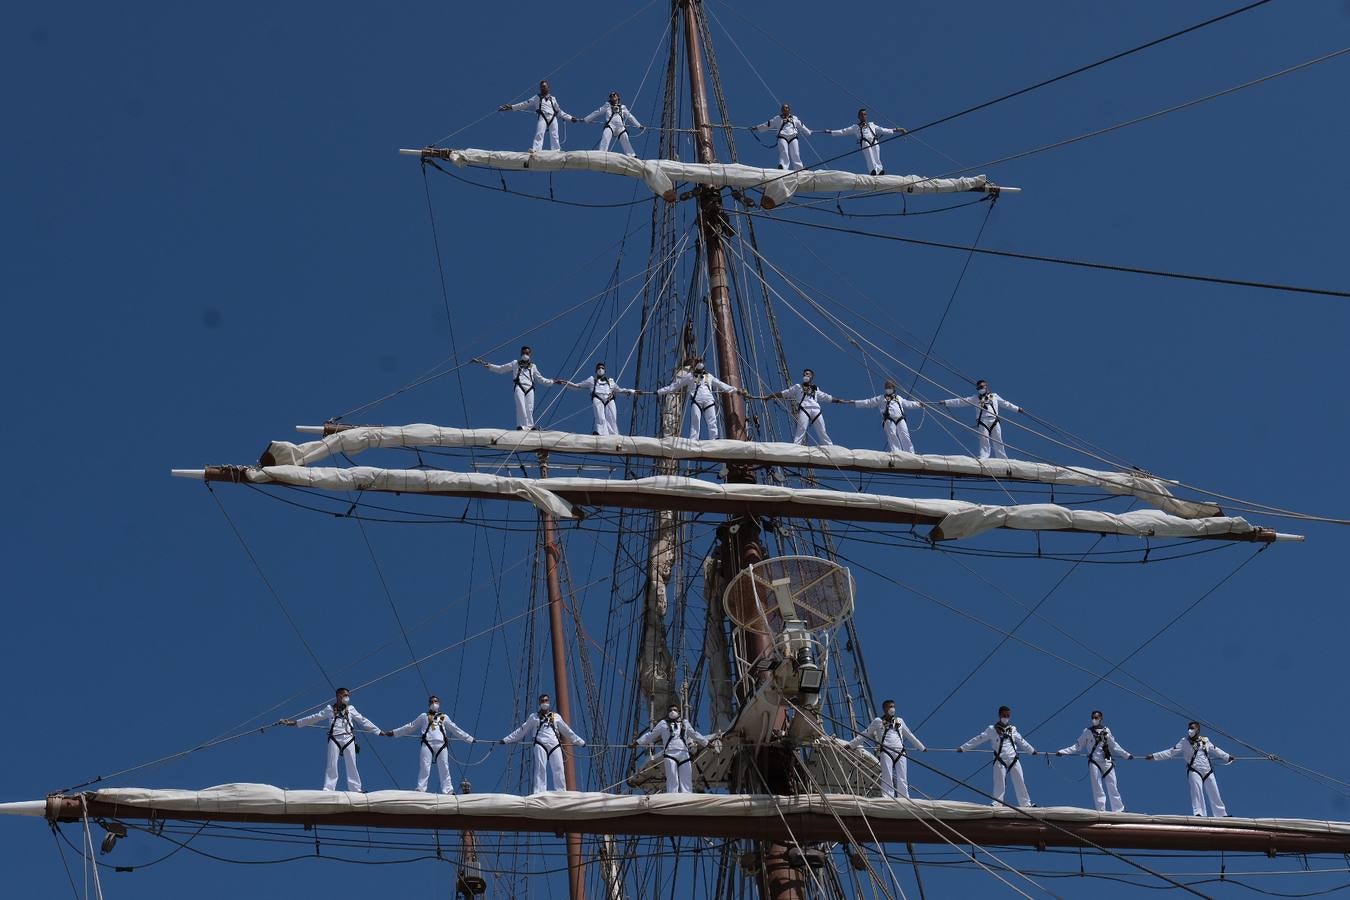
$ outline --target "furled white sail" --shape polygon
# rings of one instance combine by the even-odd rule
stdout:
[[[1105,471],[1019,460],[977,459],[969,456],[920,454],[853,449],[840,446],[807,446],[781,442],[697,441],[678,437],[600,436],[551,431],[535,432],[486,428],[466,429],[416,424],[401,426],[358,426],[306,443],[273,442],[268,447],[265,463],[309,466],[336,454],[354,455],[368,449],[418,447],[467,448],[649,457],[657,459],[692,460],[772,466],[808,465],[928,475],[978,477],[1095,488],[1111,493],[1134,496],[1144,503],[1186,520],[1221,516],[1218,505],[1179,499],[1172,495],[1165,480],[1141,473]]]
[[[1049,503],[1002,506],[943,499],[922,499],[757,484],[719,483],[681,476],[660,476],[632,480],[571,477],[529,478],[420,469],[386,469],[361,466],[334,468],[282,465],[215,470],[218,480],[240,480],[256,484],[276,483],[329,491],[373,491],[403,493],[434,493],[528,501],[541,510],[561,518],[582,518],[581,506],[652,508],[672,507],[732,510],[760,516],[836,518],[842,520],[921,522],[934,524],[933,540],[965,539],[994,529],[1069,531],[1163,538],[1227,537],[1234,539],[1302,539],[1266,532],[1237,517],[1183,519],[1154,509],[1117,513],[1069,508]],[[175,470],[179,477],[211,478],[210,470]]]
[[[703,184],[724,187],[763,189],[763,207],[770,210],[798,193],[854,192],[928,194],[976,191],[1017,190],[990,185],[984,175],[948,178],[927,177],[919,175],[867,175],[835,170],[805,169],[789,172],[737,164],[703,164],[664,159],[642,159],[607,151],[533,151],[529,152],[438,148],[401,152],[446,159],[456,165],[518,171],[554,172],[568,170],[599,172],[640,179],[656,194],[670,201],[676,200],[675,185],[679,183]]]

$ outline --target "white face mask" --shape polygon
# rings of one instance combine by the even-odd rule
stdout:
[[[705,365],[700,363],[695,366],[694,371],[701,374],[705,371]]]
[[[1198,730],[1194,728],[1189,728],[1187,732],[1189,738],[1195,738],[1198,734]]]
[[[338,705],[346,705],[350,704],[351,700],[349,695],[344,695],[337,698]]]
[[[598,377],[604,377],[607,371],[603,368],[597,368],[596,373]]]
[[[895,388],[891,387],[884,388],[886,396],[892,396],[896,393]]]
[[[440,708],[440,702],[431,702],[429,705],[429,710],[433,712],[438,712]]]
[[[1006,726],[1010,723],[1010,716],[1003,716],[999,718],[999,723]]]
[[[540,703],[539,710],[541,714],[549,712],[551,707],[549,703]]]
[[[802,382],[805,384],[809,384],[813,380],[813,376],[809,374],[804,374],[802,377]]]
[[[1091,724],[1095,726],[1100,726],[1102,723],[1102,719],[1099,717],[1092,717]]]
[[[680,717],[680,713],[676,710],[672,710],[668,712],[668,718],[672,721],[678,721]]]
[[[891,719],[895,717],[895,710],[892,708],[888,708],[884,710],[884,718]]]

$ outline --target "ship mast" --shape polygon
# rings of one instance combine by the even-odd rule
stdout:
[[[726,222],[719,189],[707,186],[695,193],[708,276],[709,296],[720,377],[734,387],[743,388],[739,350],[732,313],[723,235]],[[676,8],[683,10],[693,123],[699,163],[710,164],[717,162],[707,101],[699,19],[701,0],[672,0]],[[757,522],[752,516],[739,516],[722,527],[720,568],[725,579],[765,558]],[[757,867],[761,895],[776,900],[795,900],[804,896],[803,880],[788,860],[788,846],[770,842],[760,854]],[[753,757],[761,755],[757,746],[740,751],[750,758],[737,761],[741,781],[750,781],[750,771],[759,774],[756,792],[787,793],[789,765],[759,765]],[[728,439],[749,441],[743,394],[736,393],[723,394],[723,418]],[[747,660],[757,660],[772,649],[768,634],[746,630],[742,632]],[[731,465],[727,480],[744,483],[754,481],[753,469]],[[780,708],[775,728],[782,728],[784,713]],[[739,617],[741,621],[753,621],[757,617],[749,614]],[[734,786],[741,791],[753,785],[743,783]]]

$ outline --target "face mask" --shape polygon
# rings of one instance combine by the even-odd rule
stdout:
[[[885,390],[885,396],[894,396],[895,392],[895,388],[887,387]]]
[[[802,377],[802,381],[804,384],[808,384],[813,380],[813,376],[809,374],[804,374]]]
[[[889,719],[893,719],[895,716],[895,711],[893,708],[889,708],[884,711],[885,718]]]
[[[439,702],[433,702],[429,704],[429,710],[433,712],[438,712],[440,708]]]
[[[982,397],[987,396],[989,392],[988,388],[978,388],[978,395]]]
[[[680,717],[679,712],[673,710],[668,713],[668,718],[672,721],[678,721]]]
[[[702,364],[696,364],[694,371],[701,374],[705,371],[705,366]]]
[[[1006,726],[1010,723],[1010,716],[1003,716],[999,718],[999,723]]]
[[[539,707],[540,714],[546,713],[550,711],[550,703],[541,703]]]
[[[337,698],[337,702],[339,706],[345,706],[350,704],[350,696],[341,696]]]
[[[606,370],[603,368],[599,368],[595,371],[598,377],[602,377],[606,374]]]
[[[526,365],[530,362],[531,358],[530,354],[523,354],[519,359],[520,365]]]
[[[1091,724],[1094,726],[1100,726],[1102,723],[1102,719],[1098,717],[1093,717],[1091,720]]]
[[[1189,728],[1187,732],[1189,738],[1195,738],[1198,734],[1198,730],[1194,728]]]

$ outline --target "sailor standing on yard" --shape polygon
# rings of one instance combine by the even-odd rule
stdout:
[[[471,361],[481,364],[495,374],[513,374],[514,395],[517,425],[518,430],[538,430],[534,420],[535,390],[540,384],[550,384],[554,381],[544,376],[532,361],[532,352],[530,346],[522,346],[517,361],[498,365],[488,363],[479,356]]]
[[[833,398],[832,402],[866,408],[875,408],[880,410],[883,430],[889,452],[915,452],[911,439],[905,414],[906,410],[917,410],[923,406],[920,402],[903,398],[898,395],[895,381],[889,379],[884,382],[884,393],[871,398],[859,400],[848,400]]]
[[[531,713],[517,729],[502,739],[502,743],[515,743],[527,738],[531,740],[533,748],[533,793],[544,793],[547,789],[547,775],[551,772],[554,791],[565,789],[564,770],[561,738],[565,738],[576,747],[585,747],[585,741],[575,734],[563,719],[551,710],[550,695],[540,694],[538,712]]]
[[[1189,794],[1194,816],[1206,816],[1204,801],[1208,800],[1209,816],[1224,817],[1229,816],[1218,789],[1212,757],[1217,757],[1229,765],[1237,760],[1200,733],[1200,723],[1192,721],[1188,725],[1187,735],[1171,748],[1147,755],[1145,760],[1166,760],[1178,756],[1185,760],[1189,786]]]
[[[972,750],[982,743],[989,743],[994,752],[993,767],[993,806],[1002,804],[1005,791],[1005,778],[1010,777],[1017,796],[1019,807],[1034,807],[1025,785],[1019,751],[1034,755],[1038,752],[1028,743],[1011,723],[1011,709],[1003,705],[999,710],[999,720],[957,748],[958,753]]]
[[[682,720],[680,707],[672,703],[665,718],[636,740],[635,746],[651,746],[659,744],[662,751],[661,755],[666,781],[666,793],[693,793],[693,783],[692,752],[710,743],[709,739]]]
[[[597,150],[608,151],[613,140],[617,139],[622,147],[625,154],[631,157],[636,156],[627,133],[628,126],[641,129],[642,125],[622,102],[618,92],[610,92],[607,103],[582,119],[586,123],[604,122],[602,134]]]
[[[779,161],[778,168],[796,170],[803,169],[798,144],[800,134],[810,137],[812,133],[801,120],[792,114],[790,105],[784,103],[781,108],[780,114],[759,125],[751,126],[751,132],[757,132],[763,130],[776,130]]]
[[[823,446],[833,444],[827,432],[821,402],[833,402],[833,396],[820,390],[814,382],[814,371],[809,369],[804,369],[801,381],[781,391],[768,395],[762,399],[772,399],[783,398],[794,402],[795,429],[792,441],[797,444],[805,444],[808,427],[813,430],[818,444]]]
[[[883,716],[874,719],[867,729],[848,742],[848,746],[858,749],[869,743],[875,746],[880,768],[880,784],[883,797],[910,799],[907,777],[907,746],[923,752],[927,749],[901,718],[897,716],[895,702],[888,699],[883,702]]]
[[[1099,811],[1106,811],[1108,797],[1112,812],[1123,812],[1125,807],[1117,786],[1116,763],[1117,758],[1133,759],[1132,755],[1119,745],[1110,729],[1103,724],[1103,714],[1099,709],[1091,712],[1090,725],[1084,729],[1076,743],[1056,752],[1057,757],[1087,752],[1094,807]]]
[[[858,112],[858,123],[842,129],[826,129],[821,132],[826,135],[854,135],[862,149],[870,176],[881,176],[886,174],[881,162],[879,147],[879,137],[888,137],[898,134],[906,134],[905,128],[885,128],[869,121],[867,108],[860,108]]]
[[[531,147],[532,151],[542,150],[545,133],[549,135],[552,150],[557,151],[561,150],[557,121],[561,118],[575,123],[582,121],[562,110],[547,81],[540,81],[539,92],[536,96],[514,104],[503,104],[498,107],[498,111],[517,111],[528,110],[535,111],[537,115],[536,129]]]
[[[976,382],[977,391],[976,395],[962,398],[953,398],[939,401],[943,407],[977,407],[976,431],[979,439],[979,459],[990,458],[992,448],[993,456],[1003,459],[1008,458],[1001,434],[1001,413],[1008,412],[1024,413],[1023,408],[1007,401],[997,394],[990,391],[986,380],[981,379]]]
[[[328,728],[327,763],[323,791],[335,791],[338,779],[338,758],[342,758],[345,764],[348,791],[362,792],[363,788],[355,754],[360,751],[356,741],[356,728],[372,733],[381,733],[381,729],[363,716],[350,704],[350,691],[346,688],[337,688],[334,702],[320,711],[298,719],[282,719],[279,724],[292,727],[304,727],[327,724]]]
[[[688,436],[690,440],[699,440],[700,420],[706,425],[708,440],[719,439],[716,393],[737,393],[745,396],[745,391],[719,380],[707,372],[703,360],[696,360],[692,370],[678,374],[671,384],[657,390],[657,395],[661,396],[686,387],[690,388],[690,426]]]
[[[451,737],[473,744],[475,739],[440,711],[440,701],[438,696],[432,694],[428,699],[428,709],[410,722],[391,731],[384,731],[383,735],[389,737],[401,737],[420,733],[420,749],[417,791],[427,792],[433,763],[437,766],[442,794],[454,794],[454,788],[450,776],[448,746]]]
[[[554,379],[554,383],[572,389],[590,391],[595,421],[595,429],[593,433],[597,435],[618,435],[616,397],[622,393],[637,397],[641,392],[635,389],[624,389],[606,375],[606,365],[602,362],[596,365],[595,375],[575,384],[562,378]]]

